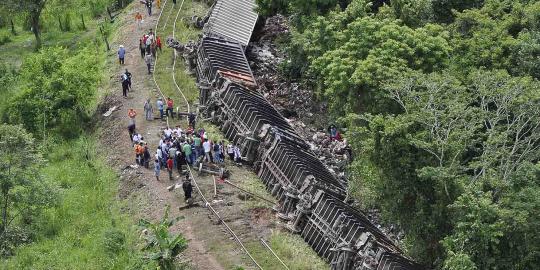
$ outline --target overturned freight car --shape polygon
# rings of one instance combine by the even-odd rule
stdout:
[[[291,232],[297,233],[323,258],[331,263],[332,269],[347,270],[369,270],[419,269],[418,265],[404,255],[402,251],[358,210],[347,204],[347,183],[338,180],[311,151],[308,144],[299,136],[288,122],[257,90],[257,85],[244,52],[255,23],[258,16],[252,14],[253,9],[244,7],[242,2],[249,6],[255,5],[253,0],[218,0],[205,27],[205,33],[196,46],[195,57],[197,82],[200,90],[199,113],[217,125],[230,141],[240,146],[242,159],[254,166],[269,192],[278,199],[278,217],[284,221]],[[227,17],[222,14],[233,14],[237,17]],[[227,27],[233,27],[223,33]],[[220,23],[228,26],[223,28]]]

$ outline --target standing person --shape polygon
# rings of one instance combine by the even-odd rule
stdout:
[[[186,161],[184,153],[183,153],[180,148],[176,153],[176,159],[177,169],[179,174],[182,174],[184,164],[185,165],[186,165]]]
[[[223,139],[221,142],[220,140],[219,146],[221,155],[220,156],[221,163],[224,163],[225,159],[225,151]]]
[[[150,51],[153,57],[155,58],[156,56],[156,46],[157,48],[156,42],[153,42],[150,46]]]
[[[128,130],[130,138],[130,139],[133,143],[133,137],[135,130],[136,127],[135,124],[136,111],[132,108],[128,110],[129,123],[128,124]]]
[[[141,59],[142,57],[144,60],[145,52],[145,43],[143,38],[142,37],[139,41],[139,47],[141,55]]]
[[[160,113],[160,119],[163,119],[164,111],[164,106],[163,102],[161,98],[158,98],[157,103],[157,107]]]
[[[137,12],[135,15],[135,17],[137,25],[137,29],[140,30],[141,28],[143,18],[141,13],[140,15],[140,12]]]
[[[176,5],[176,0],[172,0],[173,2],[174,8]]]
[[[158,159],[155,159],[154,164],[154,171],[156,178],[157,181],[159,181],[159,176],[161,167],[160,163]]]
[[[169,174],[169,180],[172,181],[173,179],[172,173],[173,167],[173,161],[172,157],[169,157],[167,161],[167,170]]]
[[[205,140],[202,145],[204,150],[205,158],[207,162],[212,162],[212,158],[210,153],[211,151],[211,144],[210,140]]]
[[[174,119],[173,112],[173,101],[169,96],[167,99],[167,106],[166,113],[167,117],[169,116],[169,112],[170,112],[171,118]]]
[[[127,98],[127,94],[129,87],[128,77],[124,72],[121,76],[122,92],[123,97],[126,98]]]
[[[143,143],[137,143],[134,148],[135,149],[136,159],[136,163],[139,165],[143,165],[143,156],[144,152]]]
[[[193,139],[193,141],[195,152],[194,150],[195,156],[195,160],[197,160],[199,156],[203,154],[202,147],[201,149],[202,141],[201,139],[197,133]]]
[[[119,64],[124,65],[124,60],[126,51],[125,50],[123,45],[121,45],[120,44],[119,49],[117,53],[119,58]]]
[[[196,116],[193,112],[190,112],[188,116],[188,118],[189,126],[195,130],[195,126]]]
[[[191,158],[192,153],[191,149],[191,145],[189,143],[185,143],[182,148],[185,157],[187,162],[189,165],[193,164],[193,162]]]
[[[232,144],[230,142],[227,146],[227,153],[231,161],[234,161],[234,148]]]
[[[144,104],[145,118],[145,119],[149,121],[152,120],[152,112],[153,108],[150,99],[147,99]]]
[[[161,54],[162,50],[162,47],[161,40],[159,36],[157,36],[156,39],[156,45],[160,52]]]
[[[149,74],[153,73],[151,71],[152,63],[153,59],[151,54],[149,53],[147,53],[144,58],[146,64],[148,69],[148,74]]]
[[[151,157],[147,144],[144,145],[143,159],[143,163],[145,168],[148,169],[149,167],[149,162]]]
[[[130,91],[132,90],[131,87],[131,82],[132,74],[127,70],[129,69],[125,69],[125,73],[124,73],[127,77],[128,86],[128,90]]]
[[[221,163],[221,156],[220,145],[218,143],[214,143],[213,147],[214,153],[214,161],[217,163]]]
[[[148,15],[151,16],[152,14],[152,0],[146,0],[146,6],[148,11]]]
[[[160,4],[161,6],[161,0],[157,0],[156,2],[158,9],[161,9]]]
[[[239,146],[239,143],[238,143],[233,147],[234,153],[234,159],[236,163],[241,163],[241,154]]]
[[[191,182],[189,176],[190,175],[186,175],[186,180],[184,180],[182,186],[184,193],[186,203],[190,204],[190,202],[192,195],[192,187]]]

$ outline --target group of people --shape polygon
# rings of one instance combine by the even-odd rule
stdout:
[[[152,70],[151,69],[153,63],[156,57],[157,50],[162,50],[162,45],[160,37],[155,35],[151,28],[148,33],[143,35],[139,40],[139,47],[141,55],[145,62],[147,66],[148,70],[148,74],[151,74]]]

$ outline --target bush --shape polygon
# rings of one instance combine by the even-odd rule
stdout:
[[[125,248],[126,238],[125,234],[121,231],[115,228],[112,228],[104,232],[104,247],[106,251],[107,252],[113,254],[119,254]]]
[[[8,43],[12,41],[10,35],[6,33],[5,33],[1,35],[0,36],[0,46]]]

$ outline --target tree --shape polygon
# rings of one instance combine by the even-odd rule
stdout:
[[[43,159],[37,149],[33,137],[20,126],[15,126],[3,124],[0,127],[0,151],[2,154],[0,161],[0,197],[1,207],[0,240],[4,235],[8,228],[16,218],[24,215],[44,208],[54,201],[54,193],[52,189],[40,179],[38,170],[43,163]]]
[[[178,221],[184,217],[178,217],[173,219],[169,219],[170,206],[167,205],[165,213],[160,222],[156,223],[152,223],[146,220],[142,219],[139,221],[139,225],[145,229],[146,233],[145,238],[147,244],[143,247],[143,251],[154,251],[146,255],[148,258],[157,262],[160,270],[169,270],[176,269],[175,265],[176,257],[187,248],[187,242],[183,235],[179,234],[175,236],[169,234],[169,228],[173,226]]]
[[[42,12],[45,7],[47,0],[5,0],[8,2],[4,3],[9,6],[14,10],[18,12],[28,14],[31,26],[32,26],[32,31],[35,37],[36,41],[36,50],[41,48],[42,43],[41,39],[40,18]]]
[[[95,93],[95,88],[99,82],[99,58],[88,48],[81,49],[79,53],[68,57],[67,50],[60,48],[44,48],[43,50],[27,59],[23,65],[21,76],[22,91],[12,98],[6,110],[6,116],[9,123],[16,124],[23,124],[26,129],[43,138],[47,136],[47,132],[53,132],[65,138],[73,138],[78,135],[88,119],[88,112],[86,107],[90,102]]]

